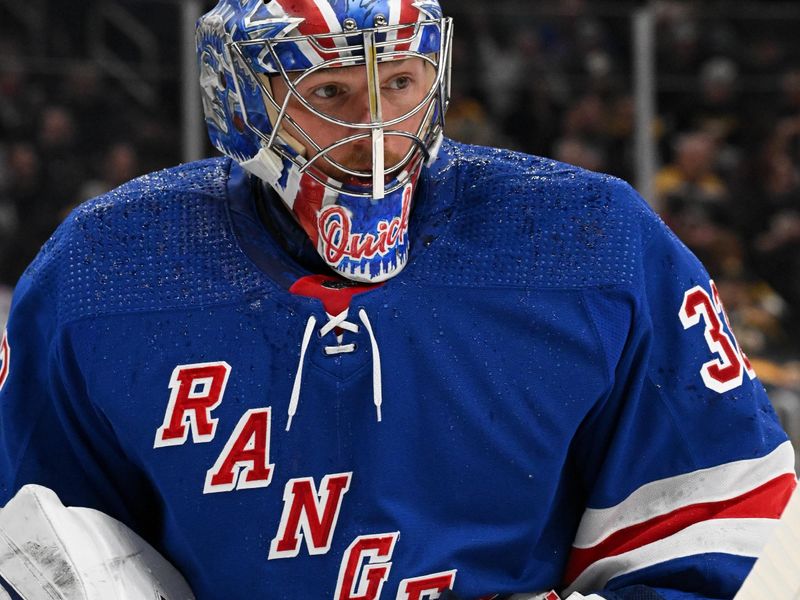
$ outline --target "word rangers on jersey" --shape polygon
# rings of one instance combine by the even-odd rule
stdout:
[[[330,551],[341,508],[353,477],[352,471],[325,475],[318,486],[311,476],[287,480],[283,494],[283,508],[276,534],[270,543],[269,560],[292,558],[300,554],[304,539],[308,555],[323,555]],[[188,441],[190,430],[193,443],[205,443],[214,440],[219,420],[211,417],[213,410],[221,404],[232,366],[225,362],[178,365],[172,373],[169,386],[171,393],[163,424],[157,431],[153,448],[183,445]],[[207,472],[203,493],[208,494],[270,486],[275,465],[270,463],[271,407],[249,410],[242,416],[215,463]],[[400,531],[357,536],[342,555],[334,599],[339,600],[378,600],[391,568],[391,560]],[[457,570],[452,570],[403,579],[392,597],[401,600],[422,600],[453,586]]]

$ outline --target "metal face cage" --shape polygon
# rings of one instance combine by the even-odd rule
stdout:
[[[241,103],[244,125],[257,135],[264,147],[296,166],[301,174],[307,174],[326,188],[353,196],[380,199],[406,185],[423,161],[430,159],[443,135],[445,114],[450,99],[450,67],[452,43],[452,19],[444,18],[403,25],[382,26],[333,34],[324,34],[231,42],[226,46],[236,75],[234,80],[239,98],[245,98],[241,87],[256,84],[264,106],[253,106],[246,102]],[[296,87],[309,76],[323,69],[364,66],[369,96],[370,122],[350,122],[324,112],[311,104]],[[378,64],[404,59],[418,58],[433,67],[435,75],[429,89],[418,103],[405,113],[389,120],[383,119]],[[293,97],[311,114],[323,120],[355,131],[324,148],[286,111]],[[331,151],[364,138],[371,140],[372,168],[368,171],[349,168],[332,158]],[[397,164],[384,165],[385,139],[390,136],[410,139],[412,144]],[[348,185],[325,174],[317,163],[323,159],[341,172],[370,185]],[[281,77],[287,89],[286,98],[279,104],[265,75]],[[386,130],[423,112],[423,117],[416,131]],[[298,65],[297,55],[301,51],[305,57],[311,54],[318,59],[310,66]],[[286,123],[303,139],[297,140],[286,131]],[[299,150],[297,141],[308,150],[310,159]]]

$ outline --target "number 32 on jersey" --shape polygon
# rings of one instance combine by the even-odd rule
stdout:
[[[749,360],[742,350],[733,334],[730,322],[722,304],[717,286],[712,279],[710,283],[711,295],[701,286],[695,286],[685,293],[679,315],[684,328],[689,329],[703,323],[705,327],[704,336],[709,349],[715,357],[702,365],[700,372],[704,384],[710,389],[720,393],[728,392],[742,385],[745,371],[750,379],[754,379],[755,375]],[[727,333],[723,326],[727,327]]]

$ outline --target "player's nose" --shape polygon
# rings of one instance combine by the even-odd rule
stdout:
[[[378,114],[373,119],[372,100],[372,95],[367,86],[363,89],[358,91],[358,93],[354,94],[351,100],[350,106],[353,113],[353,122],[360,123],[373,123],[378,119]],[[380,95],[376,92],[375,94],[376,100]],[[375,111],[382,114],[383,110]]]

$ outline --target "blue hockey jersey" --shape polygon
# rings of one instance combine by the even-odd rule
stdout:
[[[382,285],[356,287],[301,266],[258,217],[256,184],[229,159],[210,159],[140,178],[78,208],[58,230],[19,283],[0,357],[0,505],[28,482],[54,488],[65,504],[95,507],[127,523],[183,572],[199,600],[290,599],[424,600],[449,587],[464,599],[554,589],[606,597],[731,598],[741,583],[795,485],[792,450],[761,386],[730,329],[716,288],[700,264],[625,182],[540,158],[446,142],[438,160],[423,176],[408,223],[412,259],[401,274]],[[340,251],[375,251],[343,229],[328,241]]]

